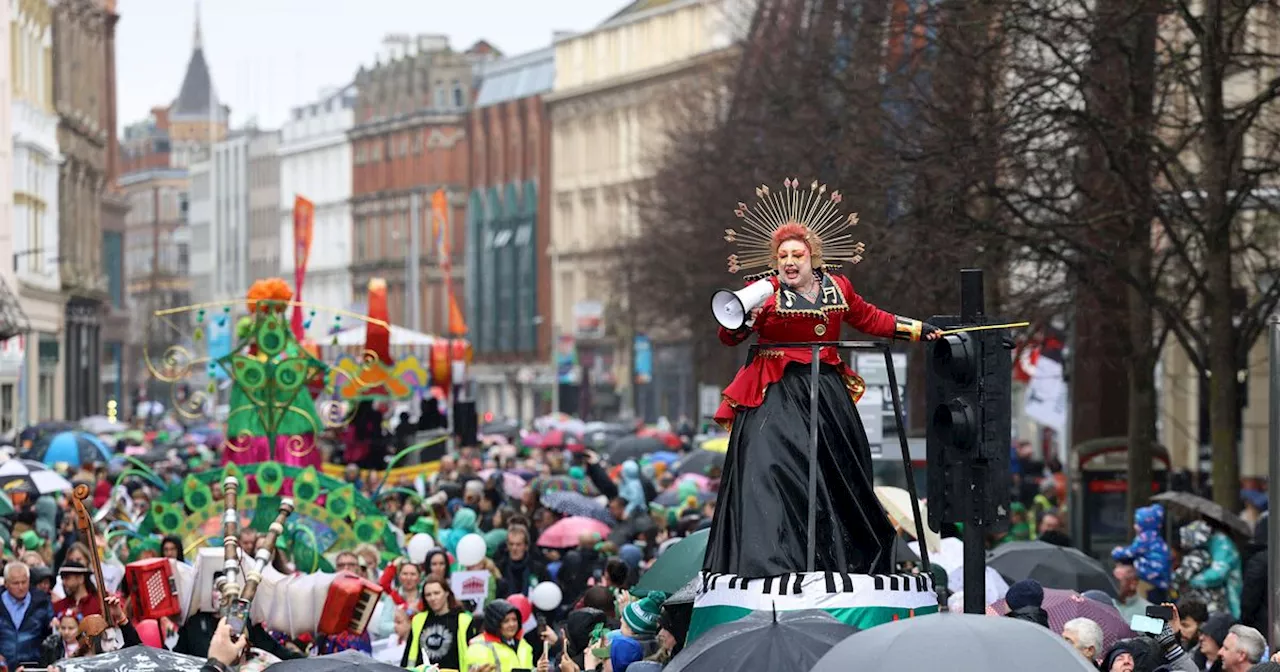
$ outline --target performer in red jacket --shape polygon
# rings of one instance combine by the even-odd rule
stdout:
[[[840,195],[815,182],[807,188],[788,178],[781,193],[758,187],[756,206],[739,203],[735,214],[745,222],[741,230],[726,229],[726,238],[744,251],[729,257],[729,272],[762,267],[766,270],[746,278],[749,283],[768,277],[775,290],[736,332],[720,327],[720,340],[731,347],[758,333],[759,349],[727,387],[715,419],[732,431],[704,565],[705,571],[755,578],[806,571],[807,559],[811,349],[770,347],[770,343],[838,341],[842,323],[868,335],[911,341],[938,338],[936,327],[881,310],[858,296],[848,278],[833,273],[833,260],[856,265],[864,248],[846,230],[858,222],[856,214],[845,216],[839,211]],[[819,481],[816,493],[817,546],[816,571],[847,573],[890,573],[894,530],[874,495],[870,449],[855,404],[866,386],[832,347],[820,351],[818,460]]]

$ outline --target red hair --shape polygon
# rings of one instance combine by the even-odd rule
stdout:
[[[772,248],[775,259],[771,260],[771,264],[776,264],[776,254],[782,243],[792,240],[802,242],[808,248],[814,268],[822,267],[822,249],[821,242],[805,225],[794,222],[788,222],[776,228],[771,237]]]

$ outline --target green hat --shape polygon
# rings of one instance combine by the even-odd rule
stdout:
[[[38,533],[32,530],[28,530],[21,535],[20,539],[25,550],[32,551],[40,549],[44,544],[44,540],[40,537]]]
[[[417,534],[421,533],[430,535],[434,539],[437,529],[437,522],[433,517],[427,516],[418,517],[408,531],[411,534]]]
[[[659,618],[662,605],[668,597],[666,593],[659,591],[651,591],[644,598],[630,603],[624,608],[621,619],[634,635],[642,637],[655,635],[659,629]]]
[[[506,542],[508,534],[507,530],[503,529],[494,529],[484,534],[483,536],[486,546],[486,553],[491,559],[502,545]]]
[[[578,480],[582,480],[586,478],[585,471],[581,467],[575,466],[568,469],[568,476],[573,479]]]

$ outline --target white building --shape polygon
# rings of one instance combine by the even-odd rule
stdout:
[[[23,371],[25,338],[19,334],[26,330],[26,319],[19,304],[16,276],[9,261],[16,250],[14,246],[12,185],[11,84],[11,52],[12,36],[8,30],[0,32],[5,38],[0,45],[0,437],[18,428],[19,384]],[[9,2],[0,2],[0,26],[9,26],[12,14]]]
[[[280,164],[280,266],[285,277],[292,283],[295,262],[293,222],[295,198],[300,196],[312,201],[315,210],[312,241],[302,293],[302,301],[317,305],[363,312],[364,297],[353,297],[351,269],[353,243],[350,199],[352,191],[352,153],[347,131],[353,126],[356,89],[351,84],[338,91],[322,94],[317,102],[294,108],[290,118],[283,126],[279,152]],[[330,323],[317,318],[308,331],[308,336],[322,342]]]
[[[9,107],[13,147],[12,216],[10,227],[13,232],[11,256],[22,310],[30,321],[30,332],[26,340],[22,390],[17,421],[21,425],[61,418],[63,405],[62,328],[65,306],[58,266],[58,189],[60,158],[56,134],[58,119],[53,103],[52,10],[49,1],[23,2],[12,0],[10,28],[11,84],[12,97]]]
[[[191,299],[193,303],[204,303],[227,297],[217,296],[211,283],[215,258],[212,242],[212,215],[210,162],[208,149],[188,156],[188,175],[190,182],[189,193],[188,228],[192,243],[190,253]]]

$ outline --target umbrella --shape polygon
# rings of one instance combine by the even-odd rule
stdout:
[[[688,481],[694,483],[698,490],[709,490],[711,485],[711,479],[702,474],[692,473],[682,473],[674,482],[672,486],[667,489],[677,488],[680,483]]]
[[[364,653],[353,650],[346,650],[336,654],[282,661],[271,665],[269,669],[273,672],[345,672],[349,670],[360,670],[370,672],[404,672],[403,668],[385,663],[379,662]]]
[[[679,436],[669,431],[652,428],[644,428],[637,432],[637,437],[651,438],[655,438],[662,442],[666,447],[673,449],[678,449],[682,447],[683,442]]]
[[[28,459],[13,459],[0,464],[0,490],[9,493],[20,491],[31,493],[42,494],[71,490],[73,486],[69,481],[40,462]]]
[[[597,533],[603,538],[609,534],[610,526],[591,518],[573,516],[561,519],[544,530],[538,538],[537,545],[546,548],[555,548],[559,549],[575,547],[579,545],[581,536],[585,533]]]
[[[57,661],[56,666],[61,672],[113,672],[127,670],[135,671],[150,670],[160,670],[180,672],[200,672],[207,659],[170,652],[164,649],[145,646],[134,646],[115,651],[87,657],[69,658]]]
[[[590,482],[561,475],[562,476],[544,476],[533,479],[528,486],[540,493],[556,491],[563,491],[574,492],[591,497],[597,496],[600,494]]]
[[[1015,619],[966,614],[940,613],[905,619],[867,629],[850,637],[831,649],[811,670],[815,672],[846,672],[851,669],[851,661],[857,661],[857,670],[911,670],[944,669],[948,672],[986,672],[1005,669],[1042,670],[1048,672],[1097,671],[1059,635],[1038,625]]]
[[[650,515],[639,515],[631,517],[614,527],[609,536],[609,540],[620,546],[630,542],[642,533],[651,533],[656,531],[656,525]]]
[[[728,448],[729,436],[722,436],[707,440],[701,444],[700,449],[720,453],[726,453]]]
[[[1119,640],[1135,636],[1127,623],[1112,604],[1106,604],[1086,598],[1073,591],[1054,589],[1045,589],[1042,607],[1048,614],[1050,626],[1053,631],[1061,634],[1065,623],[1075,618],[1082,617],[1090,619],[1099,625],[1104,635],[1102,650],[1108,650]],[[992,604],[989,608],[994,614],[1003,616],[1010,611],[1005,600],[1001,599]]]
[[[671,594],[678,591],[699,574],[703,565],[710,529],[702,529],[667,548],[641,577],[633,591],[637,595],[643,595],[655,590]]]
[[[666,464],[669,466],[677,462],[681,459],[681,455],[677,453],[669,451],[661,451],[647,455],[644,459],[650,462],[661,462]]]
[[[820,610],[804,610],[788,612],[753,612],[744,618],[712,628],[682,651],[663,668],[665,672],[744,672],[784,670],[807,670],[836,645],[858,631]],[[850,667],[851,658],[842,669],[880,669],[859,665]]]
[[[520,428],[520,424],[512,420],[498,420],[486,423],[480,426],[478,433],[482,434],[512,436],[518,435]]]
[[[900,564],[909,562],[916,563],[923,562],[918,554],[908,545],[906,540],[902,534],[896,534],[895,541],[894,555],[895,563]]]
[[[675,466],[675,470],[681,474],[693,474],[706,475],[714,467],[723,468],[726,453],[703,449],[689,454]]]
[[[1062,547],[1038,541],[1019,541],[1002,544],[988,556],[987,565],[997,571],[1010,583],[1025,579],[1034,579],[1046,588],[1073,590],[1079,592],[1095,589],[1114,596],[1116,591],[1110,575],[1098,561],[1074,548]]]
[[[1213,501],[1204,498],[1187,492],[1165,492],[1153,496],[1151,500],[1184,510],[1198,516],[1201,516],[1219,524],[1226,529],[1244,538],[1251,538],[1254,530],[1242,518]]]
[[[0,516],[5,516],[13,513],[15,509],[9,496],[3,492],[0,492]]]
[[[916,523],[911,504],[912,499],[909,492],[901,488],[886,486],[881,486],[874,489],[875,494],[894,526],[906,533],[912,538],[916,538],[917,532]],[[920,514],[925,522],[923,526],[926,545],[929,552],[936,553],[941,549],[941,537],[939,533],[931,529],[928,525],[928,510],[924,502],[919,502]]]
[[[654,503],[666,507],[674,507],[684,504],[685,498],[681,496],[678,485],[670,488],[660,494],[655,498]],[[716,493],[700,491],[694,495],[699,505],[717,498]]]
[[[542,505],[551,510],[566,515],[593,519],[610,526],[614,525],[616,521],[605,505],[601,504],[596,500],[575,492],[561,491],[551,491],[543,494],[540,499]]]
[[[65,463],[78,467],[85,464],[110,462],[112,452],[105,443],[94,435],[84,432],[75,432],[67,431],[55,435],[46,442],[42,441],[38,446],[27,453],[26,457],[39,460],[48,465]]]
[[[637,460],[649,454],[667,451],[667,446],[659,439],[655,437],[647,437],[631,436],[620,439],[604,449],[612,463],[619,464],[627,460]]]
[[[510,498],[519,499],[527,488],[528,484],[525,480],[518,475],[504,470],[501,474],[501,480],[503,493]],[[500,472],[493,470],[486,470],[478,473],[480,477],[488,481]]]

